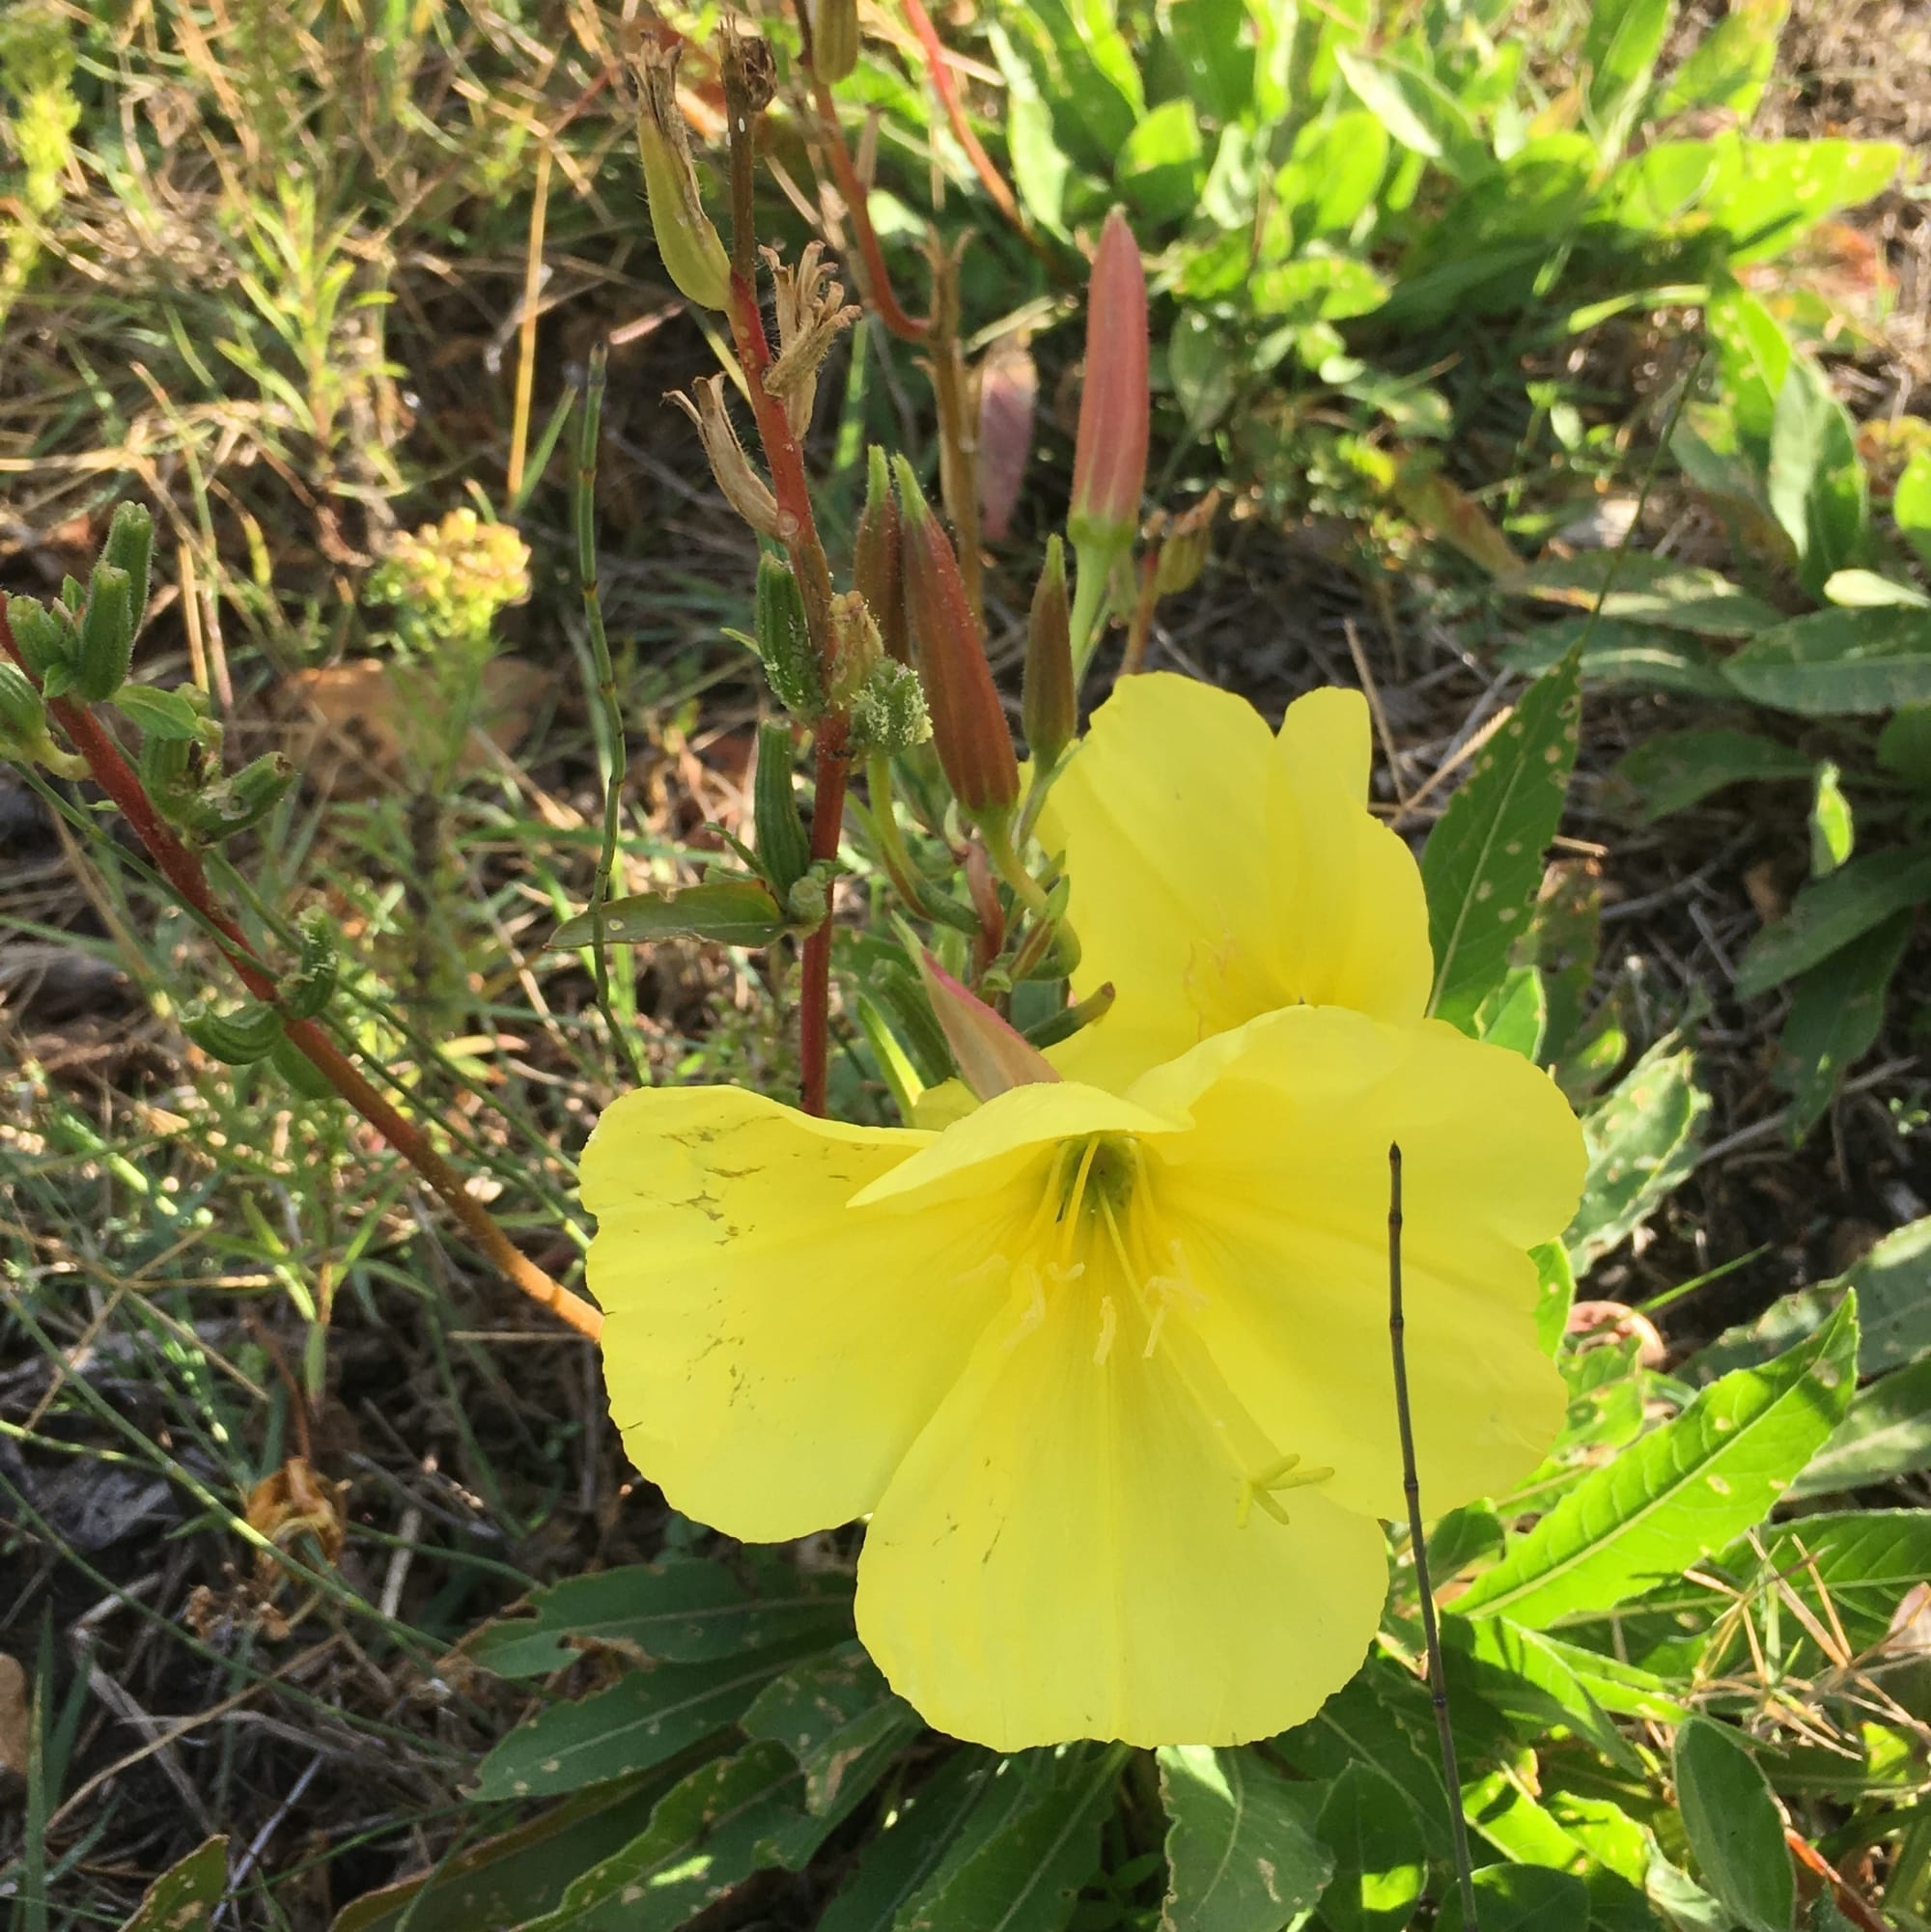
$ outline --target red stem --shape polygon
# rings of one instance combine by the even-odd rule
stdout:
[[[733,271],[731,319],[735,344],[745,378],[785,530],[784,539],[799,586],[811,633],[828,681],[832,670],[831,585],[828,567],[817,530],[803,460],[781,401],[767,392],[764,378],[770,364],[770,347],[754,291],[742,275]],[[828,885],[826,919],[808,937],[802,949],[799,1009],[801,1105],[806,1112],[823,1116],[826,1106],[833,887]],[[810,846],[814,860],[835,858],[839,844],[849,763],[847,715],[833,712],[818,721],[814,745],[814,808]]]
[[[877,233],[869,215],[869,195],[856,171],[837,115],[836,103],[829,88],[823,80],[814,80],[818,118],[833,176],[858,239],[869,299],[881,322],[892,334],[909,343],[922,342],[930,331],[930,322],[907,314],[895,295]]]
[[[284,1033],[333,1087],[422,1177],[515,1286],[593,1340],[601,1330],[602,1313],[521,1254],[426,1137],[363,1078],[316,1021],[287,1019]],[[198,857],[161,817],[119,747],[84,705],[57,698],[46,709],[90,767],[91,775],[120,810],[173,890],[217,933],[222,951],[252,995],[272,1004],[280,1003],[275,979],[243,934],[216,903]],[[26,668],[4,616],[0,616],[0,643]]]
[[[904,13],[924,50],[931,77],[953,133],[966,153],[980,180],[1004,216],[1023,234],[1031,235],[1015,199],[968,122],[949,64],[948,54],[920,0],[904,0]]]

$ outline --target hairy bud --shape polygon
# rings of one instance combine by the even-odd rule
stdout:
[[[804,722],[816,721],[826,710],[826,698],[817,655],[810,637],[802,597],[790,566],[767,552],[760,557],[756,586],[754,638],[773,693],[783,707]]]
[[[1046,561],[1031,602],[1022,685],[1022,722],[1030,757],[1041,771],[1050,770],[1077,730],[1077,686],[1070,641],[1070,611],[1062,541],[1055,535],[1049,540]]]

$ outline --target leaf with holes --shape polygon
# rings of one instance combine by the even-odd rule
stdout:
[[[1512,946],[1526,933],[1542,880],[1544,853],[1556,831],[1576,753],[1580,709],[1578,654],[1573,652],[1529,688],[1509,723],[1488,743],[1469,780],[1459,788],[1429,838],[1421,863],[1437,970],[1430,1011],[1468,1031],[1481,1003],[1507,976]]]
[[[1482,1867],[1471,1874],[1481,1932],[1577,1932],[1590,1920],[1591,1893],[1581,1877],[1541,1864],[1512,1863]],[[1436,1932],[1464,1932],[1464,1917],[1459,1891],[1448,1893],[1435,1921]]]
[[[1161,1921],[1161,1932],[1273,1932],[1316,1902],[1333,1870],[1333,1856],[1316,1834],[1318,1787],[1291,1779],[1252,1750],[1197,1746],[1162,1748],[1159,1753],[1161,1798],[1168,1822],[1166,1843],[1168,1888]]]
[[[207,1932],[213,1910],[226,1891],[228,1873],[227,1837],[218,1834],[208,1839],[154,1881],[122,1932]]]
[[[1822,1330],[1761,1369],[1739,1369],[1702,1391],[1683,1413],[1586,1477],[1457,1601],[1457,1613],[1471,1616],[1506,1615],[1530,1630],[1602,1612],[1674,1574],[1761,1521],[1842,1419],[1854,1388],[1858,1332],[1852,1297]]]
[[[894,1694],[855,1641],[793,1666],[762,1691],[739,1722],[747,1736],[780,1743],[791,1751],[806,1777],[805,1808],[811,1815],[844,1815],[883,1772],[899,1749],[924,1728],[916,1713]]]
[[[1881,714],[1931,699],[1931,610],[1894,606],[1828,609],[1781,623],[1764,630],[1722,663],[1722,674],[1737,690],[1757,702],[1803,715],[1825,716]]]
[[[1694,1081],[1694,1054],[1688,1050],[1671,1052],[1666,1041],[1650,1050],[1610,1094],[1583,1117],[1589,1159],[1581,1199],[1565,1242],[1578,1273],[1616,1247],[1651,1216],[1693,1168],[1709,1099]]]

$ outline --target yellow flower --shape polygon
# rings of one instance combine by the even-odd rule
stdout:
[[[633,1462],[685,1513],[747,1541],[783,1540],[870,1515],[858,1575],[858,1631],[892,1685],[937,1727],[1003,1750],[1082,1737],[1217,1745],[1266,1736],[1306,1718],[1358,1668],[1376,1629],[1387,1580],[1381,1520],[1404,1509],[1386,1336],[1385,1235],[1389,1140],[1405,1150],[1408,1354],[1424,1497],[1433,1513],[1506,1488],[1534,1467],[1561,1419],[1563,1386],[1531,1335],[1537,1274],[1525,1250],[1566,1225],[1584,1164],[1578,1127],[1552,1082],[1525,1061],[1431,1022],[1401,1024],[1346,1008],[1300,1005],[1218,1033],[1115,1093],[1074,1080],[1015,1087],[937,1133],[826,1123],[730,1087],[633,1092],[607,1111],[584,1156],[583,1196],[602,1223],[590,1255],[612,1409]]]
[[[1106,1017],[1049,1055],[1062,1074],[1114,1088],[1215,1033],[1293,1003],[1347,1007],[1396,1022],[1421,1018],[1434,972],[1420,873],[1402,839],[1366,811],[1370,747],[1369,713],[1360,692],[1320,688],[1292,704],[1276,736],[1245,699],[1183,677],[1155,673],[1120,681],[1050,794],[1040,829],[1048,850],[1064,850],[1072,890],[1068,913],[1083,946],[1076,996],[1110,980],[1118,996]]]

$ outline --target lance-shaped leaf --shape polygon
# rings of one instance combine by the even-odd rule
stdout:
[[[1502,1613],[1530,1630],[1603,1611],[1681,1571],[1762,1520],[1844,1416],[1854,1386],[1858,1332],[1854,1298],[1849,1298],[1821,1330],[1761,1369],[1739,1369],[1707,1388],[1674,1420],[1643,1438],[1573,1490],[1458,1601],[1456,1610],[1470,1617]]]
[[[1159,1752],[1161,1799],[1168,1820],[1166,1845],[1168,1887],[1161,1922],[1161,1932],[1273,1932],[1316,1901],[1333,1871],[1334,1857],[1316,1834],[1322,1786],[1293,1780],[1253,1750],[1196,1747],[1165,1747]]]
[[[1679,1810],[1702,1880],[1739,1924],[1753,1932],[1788,1932],[1795,1911],[1795,1873],[1784,1838],[1783,1825],[1767,1781],[1738,1732],[1705,1717],[1692,1716],[1676,1730],[1672,1757]]]
[[[696,938],[723,944],[750,947],[768,945],[787,930],[787,918],[770,890],[759,881],[729,880],[709,882],[677,889],[632,895],[608,901],[601,910],[602,938],[610,943],[651,943],[670,938]],[[597,915],[587,911],[563,923],[547,942],[551,950],[591,944],[597,936]]]

